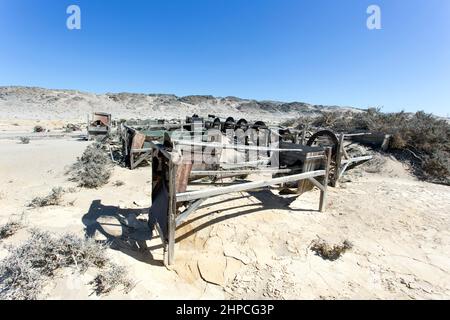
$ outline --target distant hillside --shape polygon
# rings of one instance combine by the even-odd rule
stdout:
[[[84,119],[88,113],[95,111],[111,112],[115,118],[177,118],[196,113],[202,115],[212,114],[223,117],[231,116],[264,119],[275,119],[295,117],[308,114],[318,114],[322,111],[330,110],[359,111],[358,109],[316,105],[299,102],[260,101],[233,97],[216,97],[203,95],[179,97],[171,94],[148,94],[118,93],[96,94],[70,90],[57,90],[29,87],[0,87],[0,117],[5,118],[44,119]]]

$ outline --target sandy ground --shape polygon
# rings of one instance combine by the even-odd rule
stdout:
[[[158,238],[146,242],[151,250],[137,250],[135,242],[123,240],[124,230],[116,217],[144,217],[150,203],[150,177],[148,168],[140,168],[134,171],[116,167],[109,184],[97,190],[77,189],[65,194],[63,203],[59,206],[31,209],[26,206],[34,197],[48,194],[53,187],[76,187],[65,174],[66,170],[84,150],[89,143],[72,137],[56,139],[33,139],[29,145],[20,144],[9,135],[15,126],[18,134],[30,129],[2,121],[0,132],[0,225],[21,215],[28,226],[12,237],[0,242],[0,260],[8,254],[7,247],[27,241],[30,228],[35,227],[57,233],[72,232],[82,236],[88,233],[100,240],[106,236],[118,239],[113,249],[108,249],[108,255],[116,262],[126,267],[131,278],[136,281],[136,287],[127,295],[118,289],[107,296],[96,297],[88,283],[95,276],[95,270],[90,270],[80,277],[73,269],[63,270],[46,288],[41,297],[52,299],[245,299],[249,298],[302,299],[429,299],[450,299],[450,188],[418,181],[408,173],[407,168],[389,157],[379,173],[368,173],[362,168],[352,172],[339,187],[330,189],[328,210],[322,214],[317,211],[319,192],[315,190],[299,197],[279,197],[276,190],[264,190],[246,193],[237,193],[210,199],[177,231],[176,264],[171,270],[162,265],[162,251]],[[353,244],[353,248],[336,261],[323,260],[309,249],[311,242],[318,237],[332,244],[348,240]],[[119,180],[126,183],[118,188],[113,183]]]

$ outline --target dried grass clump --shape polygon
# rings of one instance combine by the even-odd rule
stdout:
[[[312,241],[310,248],[315,253],[322,258],[326,260],[334,261],[340,258],[342,254],[351,249],[354,246],[346,239],[342,244],[336,245],[332,245],[328,244],[325,240],[319,238]]]
[[[30,138],[28,137],[20,137],[20,140],[22,144],[29,144],[30,142]]]
[[[125,182],[124,182],[120,180],[116,181],[113,183],[113,186],[118,187],[125,185]]]
[[[72,167],[70,171],[72,181],[78,182],[80,187],[91,188],[97,188],[106,184],[107,184],[111,175],[111,166],[110,159],[102,149],[102,145],[98,143],[95,143],[87,147],[83,154]]]
[[[50,206],[56,206],[61,204],[63,193],[64,195],[64,189],[61,187],[57,187],[53,188],[50,194],[44,197],[37,197],[32,200],[29,205],[29,206],[34,208]]]
[[[19,230],[23,228],[23,226],[22,222],[18,221],[11,221],[1,226],[0,227],[0,239],[5,239],[12,236],[13,235]]]
[[[76,267],[80,272],[84,272],[87,268],[93,266],[101,268],[107,264],[108,260],[105,253],[105,247],[90,239],[80,238],[74,235],[68,234],[57,237],[45,232],[37,230],[32,230],[30,239],[26,243],[11,250],[9,256],[4,259],[0,265],[0,300],[32,300],[37,299],[46,281],[55,274],[58,269],[68,267]]]
[[[110,263],[108,267],[104,272],[98,273],[96,277],[89,284],[94,285],[95,291],[97,295],[106,294],[110,293],[113,290],[121,286],[125,293],[129,293],[133,288],[135,284],[132,280],[128,278],[126,268],[113,263]]]

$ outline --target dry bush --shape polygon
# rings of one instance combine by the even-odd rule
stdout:
[[[317,128],[327,128],[339,132],[381,132],[392,136],[390,147],[391,152],[398,154],[399,151],[405,155],[402,158],[408,157],[415,165],[415,174],[420,178],[439,183],[450,184],[450,123],[445,120],[440,120],[431,114],[427,114],[421,111],[413,114],[403,112],[393,113],[383,113],[378,109],[371,108],[364,112],[357,113],[347,112],[325,112],[320,116],[313,119],[313,125]],[[303,118],[298,121],[305,121]]]
[[[11,221],[1,226],[0,227],[0,239],[5,239],[12,236],[13,235],[19,230],[23,228],[23,225],[21,221]]]
[[[50,194],[44,197],[37,197],[32,200],[29,205],[29,207],[38,208],[38,207],[55,206],[61,204],[63,193],[64,195],[64,189],[61,187],[57,187],[53,188]]]
[[[30,138],[28,137],[20,137],[20,140],[22,144],[29,144],[30,142]]]
[[[98,143],[95,143],[87,147],[82,156],[77,159],[77,161],[70,170],[71,180],[77,182],[80,187],[93,188],[97,188],[106,184],[107,184],[111,175],[111,166],[110,159],[102,149],[102,145]]]
[[[323,259],[332,261],[336,260],[340,258],[342,254],[349,250],[353,247],[351,243],[346,239],[342,244],[336,245],[332,245],[328,244],[325,240],[319,238],[312,241],[311,246],[310,244],[310,249]]]
[[[105,267],[108,261],[105,251],[105,246],[97,243],[94,240],[81,238],[71,234],[67,234],[60,236],[54,236],[49,233],[36,230],[32,230],[30,239],[23,244],[10,250],[10,254],[0,263],[0,300],[30,300],[37,299],[46,281],[52,277],[58,269],[68,267],[76,267],[80,272],[84,272],[88,267],[96,267],[101,268]]]
[[[45,128],[43,126],[37,125],[36,125],[33,130],[34,132],[38,133],[45,132]]]
[[[70,123],[68,124],[63,128],[65,132],[69,133],[72,132],[81,131],[81,127],[78,125],[72,124]]]
[[[94,286],[94,288],[97,295],[106,294],[110,293],[113,290],[121,286],[126,293],[130,292],[136,284],[132,280],[128,278],[126,268],[113,263],[110,263],[105,271],[98,273],[96,277],[89,283]]]
[[[121,181],[122,180],[118,180],[114,182],[113,185],[113,186],[118,187],[125,185],[125,182]]]
[[[382,170],[387,161],[385,157],[384,157],[380,154],[375,154],[372,160],[365,163],[362,166],[365,172],[372,173],[380,173]]]

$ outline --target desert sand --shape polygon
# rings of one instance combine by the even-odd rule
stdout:
[[[116,166],[109,184],[98,189],[81,189],[67,179],[65,172],[89,144],[74,135],[54,137],[30,133],[37,120],[10,119],[4,115],[0,123],[0,225],[21,216],[27,226],[8,239],[0,240],[0,261],[8,254],[8,246],[26,242],[31,227],[58,233],[71,232],[81,236],[88,234],[99,240],[115,239],[107,254],[117,263],[127,268],[129,275],[137,284],[128,295],[118,289],[105,296],[96,296],[89,284],[96,272],[89,270],[81,276],[72,269],[62,270],[45,288],[41,298],[59,299],[307,299],[450,299],[450,187],[419,181],[409,173],[408,167],[386,155],[381,156],[379,170],[362,166],[350,172],[338,188],[330,188],[328,209],[323,214],[317,211],[319,192],[315,190],[298,197],[276,195],[278,190],[270,189],[226,195],[209,200],[177,230],[176,265],[167,269],[162,263],[162,250],[159,238],[149,239],[140,230],[139,218],[145,218],[150,204],[150,183],[149,168],[143,167],[133,171]],[[347,240],[354,246],[335,261],[324,260],[309,249],[311,242],[319,237],[332,244]],[[61,205],[41,208],[28,208],[28,204],[34,197],[46,195],[56,185],[67,189]],[[40,120],[50,129],[64,126],[62,119],[51,120]],[[25,133],[32,138],[31,144],[20,144],[17,138]],[[120,224],[119,217],[125,217],[134,230]],[[136,247],[136,240],[146,241],[147,249]],[[114,181],[123,181],[125,185],[115,186]]]

